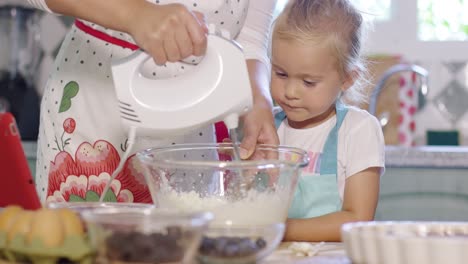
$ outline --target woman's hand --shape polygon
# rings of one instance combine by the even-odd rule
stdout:
[[[183,5],[179,4],[156,5],[149,3],[138,2],[134,11],[133,19],[129,20],[127,31],[141,48],[151,55],[158,65],[162,65],[168,61],[173,62],[179,61],[192,55],[196,56],[200,56],[205,53],[207,44],[207,28],[205,24],[203,14],[196,12],[192,12]]]
[[[157,5],[144,0],[119,0],[107,1],[85,0],[46,0],[47,5],[53,12],[86,20],[114,30],[125,32],[131,35],[139,46],[151,55],[157,64],[163,64],[169,61],[173,62],[181,60],[191,55],[200,56],[205,53],[207,42],[207,34],[208,30],[204,22],[204,18],[202,14],[198,12],[191,12],[185,5],[177,4]]]
[[[242,118],[243,128],[243,138],[240,145],[241,159],[276,159],[277,157],[276,152],[272,151],[255,153],[256,145],[259,144],[279,145],[279,139],[276,131],[272,109],[272,103],[269,91],[269,87],[268,68],[261,62],[257,60],[247,60],[247,64],[252,91],[253,99],[253,109]]]
[[[263,144],[278,145],[279,141],[274,123],[271,107],[267,104],[262,104],[254,104],[253,109],[243,117],[243,134],[244,136],[240,146],[241,159],[273,159],[278,158],[274,155],[277,153],[270,151],[265,154],[261,152],[256,153],[255,148],[257,144]]]

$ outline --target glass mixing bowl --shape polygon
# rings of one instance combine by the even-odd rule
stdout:
[[[80,213],[84,211],[100,209],[105,208],[121,208],[148,209],[155,208],[154,204],[136,203],[131,203],[103,202],[52,202],[46,204],[46,207],[54,209],[63,208],[67,208]]]
[[[257,146],[252,158],[245,160],[235,160],[236,145],[229,143],[221,144],[184,144],[161,148],[152,148],[136,154],[140,161],[154,202],[160,208],[175,208],[186,212],[209,211],[214,215],[199,251],[199,259],[208,263],[246,263],[259,260],[270,254],[279,244],[284,233],[284,225],[301,170],[309,161],[306,151],[293,147],[261,145]]]

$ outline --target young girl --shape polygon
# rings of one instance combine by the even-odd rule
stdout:
[[[273,29],[272,44],[272,69],[271,90],[273,98],[284,111],[276,117],[280,122],[278,133],[281,144],[307,149],[310,156],[310,165],[303,171],[290,209],[285,240],[294,241],[340,241],[340,227],[345,222],[372,220],[377,206],[379,191],[379,180],[384,168],[384,143],[382,131],[376,119],[364,110],[346,105],[344,101],[358,103],[364,98],[358,89],[359,79],[363,72],[363,67],[360,60],[362,17],[348,0],[292,0],[278,18]]]
[[[135,50],[141,48],[154,57],[143,66],[143,73],[150,78],[163,78],[175,76],[193,68],[191,55],[202,56],[206,48],[206,24],[215,24],[217,28],[227,30],[243,47],[249,71],[254,100],[253,110],[244,117],[244,138],[241,144],[243,157],[249,156],[258,142],[276,144],[278,140],[271,111],[272,105],[269,93],[266,46],[276,0],[212,0],[208,1],[192,0],[110,0],[103,1],[89,0],[27,0],[31,5],[50,12],[76,17],[75,23],[66,37],[58,54],[42,99],[37,164],[36,185],[42,201],[96,201],[102,194],[103,188],[121,160],[126,160],[122,154],[128,149],[126,132],[122,129],[118,105],[110,68],[111,60],[127,57]],[[139,164],[131,158],[127,160],[121,172],[113,182],[111,191],[105,193],[106,201],[135,202],[152,202]],[[162,141],[150,140],[137,140],[134,150],[178,143],[215,142],[213,124],[178,138],[168,138]],[[189,64],[178,62],[190,58]],[[188,90],[192,87],[180,87]]]

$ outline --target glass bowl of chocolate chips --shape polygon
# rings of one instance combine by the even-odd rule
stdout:
[[[118,208],[114,207],[85,211],[81,215],[87,225],[90,240],[97,253],[95,263],[107,264],[118,263],[193,263],[202,240],[202,236],[207,229],[208,223],[214,218],[210,212],[199,212],[185,213],[175,210],[148,208]]]

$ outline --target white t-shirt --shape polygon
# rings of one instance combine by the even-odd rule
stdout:
[[[337,163],[338,183],[338,187],[341,199],[343,200],[345,183],[346,179],[359,172],[371,167],[379,167],[384,168],[384,140],[382,131],[377,119],[366,111],[355,107],[350,107],[340,128],[338,134]],[[294,147],[302,148],[308,152],[310,159],[310,163],[308,167],[304,169],[303,174],[318,173],[319,166],[317,164],[318,158],[323,149],[329,133],[336,123],[336,115],[320,125],[316,127],[304,129],[294,129],[289,126],[287,120],[283,121],[278,129],[278,133],[281,144]]]

